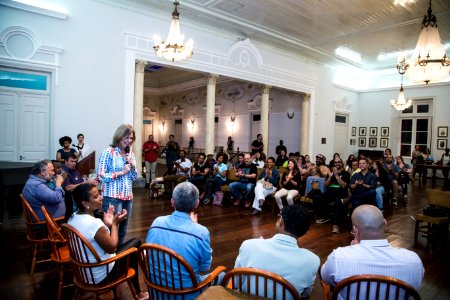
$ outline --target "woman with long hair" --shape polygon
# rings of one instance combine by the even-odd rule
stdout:
[[[78,157],[78,155],[77,151],[73,148],[71,148],[72,139],[68,136],[64,136],[59,139],[59,143],[62,148],[58,150],[57,151],[56,156],[56,160],[59,162],[64,163],[66,158],[67,158],[71,155],[76,155],[74,156]]]
[[[378,160],[373,163],[373,171],[374,173],[377,177],[377,184],[375,189],[376,195],[376,203],[378,208],[382,211],[383,211],[383,196],[384,192],[389,190],[390,188],[390,181],[387,173],[383,166],[381,161]]]
[[[299,194],[299,190],[301,182],[301,175],[297,163],[294,159],[290,159],[287,168],[282,177],[280,183],[281,189],[275,193],[274,197],[280,210],[284,207],[283,206],[281,198],[285,196],[287,201],[288,205],[294,205],[293,199]]]

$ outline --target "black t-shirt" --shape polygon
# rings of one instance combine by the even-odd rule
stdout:
[[[337,180],[334,175],[334,173],[331,177],[330,184],[328,185],[327,190],[330,190],[336,192],[340,197],[344,198],[348,197],[348,191],[350,180],[350,174],[346,171],[344,170],[339,173],[339,177],[348,185],[344,188],[342,188]]]
[[[251,145],[253,147],[259,148],[257,149],[253,149],[252,147],[252,154],[256,153],[257,152],[261,153],[263,150],[263,142],[257,141],[259,140],[254,140]]]
[[[238,172],[245,174],[257,174],[257,168],[255,164],[251,163],[250,165],[247,165],[244,163],[240,165],[238,169]],[[251,183],[255,184],[256,182],[256,177],[254,178],[240,177],[240,180],[238,181],[245,183]]]
[[[290,181],[286,184],[284,184],[286,180],[286,178],[289,173],[288,169],[284,174],[283,174],[281,183],[283,188],[284,188],[287,190],[297,190],[300,188],[301,184],[301,176],[300,172],[296,172],[292,180],[296,182],[297,184],[297,186],[296,186]]]
[[[194,162],[193,169],[196,171],[200,171],[198,172],[204,173],[205,169],[210,169],[211,171],[211,167],[208,162],[205,162],[201,167],[197,161],[195,164]],[[197,174],[194,176],[202,176],[204,175]]]

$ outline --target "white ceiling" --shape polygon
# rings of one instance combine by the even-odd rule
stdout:
[[[377,70],[396,67],[397,57],[382,61],[377,59],[379,54],[414,48],[417,41],[423,17],[426,13],[429,5],[429,0],[418,0],[414,3],[403,6],[394,4],[394,0],[180,0],[180,19],[183,32],[183,20],[216,32],[224,32],[235,36],[236,40],[248,38],[255,44],[263,44],[280,49],[322,64],[334,65],[338,63],[350,63],[366,70]],[[157,11],[168,16],[168,28],[173,8],[173,0],[109,0],[109,2],[140,11]],[[433,0],[432,9],[437,18],[438,26],[443,44],[450,44],[450,0]],[[336,56],[334,52],[338,46],[344,46],[362,54],[361,63],[351,63]],[[449,48],[446,54],[450,54]],[[157,33],[163,35],[167,33]]]

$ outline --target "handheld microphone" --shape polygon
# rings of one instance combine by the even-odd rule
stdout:
[[[125,153],[128,155],[130,151],[130,147],[128,146],[127,145],[124,149]],[[126,163],[127,164],[129,164],[128,160]]]

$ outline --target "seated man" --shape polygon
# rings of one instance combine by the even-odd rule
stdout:
[[[61,217],[65,216],[66,208],[64,198],[65,193],[62,187],[62,184],[64,180],[62,175],[60,174],[55,175],[54,170],[54,166],[50,160],[41,160],[35,164],[27,181],[22,191],[23,195],[30,205],[41,221],[45,220],[45,219],[40,206],[44,205],[49,213],[55,218]],[[54,187],[50,187],[49,183],[51,182],[54,177]]]
[[[366,158],[361,158],[358,160],[360,172],[354,173],[350,180],[350,186],[352,194],[351,198],[352,204],[352,208],[354,209],[360,205],[366,203],[375,203],[375,197],[376,193],[375,191],[377,179],[375,174],[369,171],[368,166],[368,162]]]
[[[158,217],[153,222],[147,234],[146,243],[158,244],[169,248],[181,255],[189,264],[192,268],[199,282],[208,275],[200,275],[200,272],[206,272],[210,269],[212,258],[212,250],[210,246],[210,234],[207,228],[199,224],[197,215],[192,211],[199,205],[199,193],[197,188],[192,184],[188,182],[183,182],[175,187],[171,201],[175,210],[171,215]],[[191,281],[188,273],[185,269],[181,269],[183,284]],[[198,294],[190,294],[183,299],[194,299]],[[175,282],[174,285],[179,288],[179,282]],[[190,286],[184,286],[185,289]]]
[[[167,194],[173,190],[173,187],[184,181],[188,180],[190,176],[190,172],[192,165],[191,161],[186,157],[186,153],[184,149],[179,149],[179,156],[180,158],[173,163],[173,168],[171,172],[172,175],[167,175],[163,177],[164,185]]]
[[[210,171],[211,167],[208,162],[204,161],[206,160],[206,154],[202,153],[200,153],[198,157],[198,161],[192,166],[191,171],[191,177],[188,181],[192,183],[200,190],[203,195],[204,193],[204,187],[206,183],[206,181],[209,176]]]
[[[257,215],[261,212],[264,201],[267,196],[275,193],[277,189],[280,180],[280,176],[278,170],[274,168],[275,162],[274,156],[267,159],[267,166],[264,170],[259,177],[259,181],[257,183],[254,191],[255,195],[252,207],[253,207],[252,215]]]
[[[424,273],[423,265],[419,257],[415,252],[405,249],[392,247],[385,238],[385,221],[381,212],[377,207],[370,205],[361,205],[355,209],[351,217],[353,225],[354,235],[354,239],[349,246],[337,248],[330,254],[321,269],[321,274],[323,281],[330,285],[334,286],[342,280],[351,276],[361,274],[372,274],[389,276],[397,278],[411,285],[417,290],[419,289]],[[350,295],[350,299],[355,299],[356,295]]]
[[[284,206],[276,223],[276,235],[269,239],[257,238],[244,241],[239,250],[239,254],[235,262],[235,268],[242,267],[256,268],[272,272],[281,276],[293,285],[302,297],[307,297],[312,290],[320,260],[318,256],[308,250],[298,246],[298,239],[308,231],[310,224],[310,218],[308,210],[304,207],[297,204]],[[281,299],[280,295],[272,295],[268,298]]]
[[[96,186],[100,183],[96,180],[90,180],[84,181],[82,177],[76,168],[78,158],[75,155],[71,154],[65,158],[65,162],[62,166],[62,173],[65,178],[62,186],[65,192],[66,220],[71,216],[73,212],[77,211],[78,209],[76,205],[72,199],[72,192],[79,184],[87,182]]]
[[[242,195],[241,191],[245,191],[245,207],[250,207],[250,201],[249,199],[253,192],[255,186],[257,173],[257,169],[256,165],[252,163],[252,156],[247,152],[244,156],[244,163],[240,165],[236,173],[236,177],[238,177],[240,181],[230,183],[229,187],[231,193],[235,199],[234,206],[239,206],[241,202]]]
[[[398,190],[398,178],[400,170],[399,166],[396,164],[394,164],[393,156],[391,154],[387,154],[385,157],[384,162],[384,168],[388,174],[389,181],[392,188],[392,204],[393,206],[397,206],[397,200],[396,198]]]

